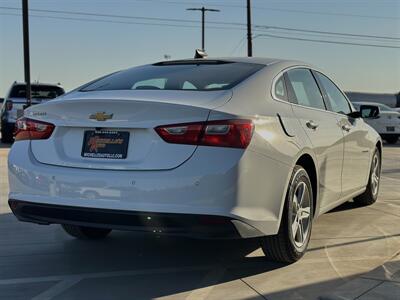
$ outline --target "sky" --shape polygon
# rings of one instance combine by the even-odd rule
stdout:
[[[245,0],[52,0],[29,0],[30,9],[45,10],[49,12],[30,11],[31,79],[48,83],[61,83],[67,91],[103,75],[133,66],[164,60],[164,54],[176,59],[193,57],[194,50],[201,47],[200,12],[186,10],[186,8],[203,6],[221,10],[206,14],[206,50],[210,56],[247,56],[245,23],[246,19]],[[400,92],[400,0],[252,0],[252,10],[254,30],[254,56],[301,60],[316,66],[327,74],[345,91],[381,92],[387,93]],[[0,97],[4,97],[13,81],[24,81],[22,23],[21,11],[5,8],[21,8],[21,0],[0,0]],[[314,32],[317,31],[344,33],[348,35],[333,36]],[[343,43],[382,45],[396,48],[349,45]],[[314,31],[310,32],[276,29],[270,27],[279,27]],[[309,41],[310,39],[329,41],[324,43]],[[369,37],[352,36],[353,34],[373,36]],[[118,18],[103,15],[124,16]],[[160,19],[174,19],[175,22]],[[48,10],[65,12],[56,13]],[[102,16],[86,15],[88,13]]]

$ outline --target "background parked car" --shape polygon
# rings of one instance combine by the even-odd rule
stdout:
[[[14,82],[4,100],[0,113],[1,141],[7,143],[13,141],[13,134],[15,123],[17,118],[23,115],[24,106],[26,103],[26,87],[25,83]],[[32,95],[32,105],[40,104],[41,103],[57,97],[65,93],[64,89],[59,85],[53,84],[35,83],[31,85]]]
[[[400,113],[394,109],[384,104],[372,102],[353,102],[354,107],[359,111],[361,107],[366,105],[371,106],[375,106],[379,108],[379,115],[374,117],[363,115],[363,117],[367,123],[375,129],[387,143],[392,144],[397,142],[400,136]]]

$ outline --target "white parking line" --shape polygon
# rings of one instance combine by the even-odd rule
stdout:
[[[59,295],[70,288],[81,280],[80,278],[69,278],[71,279],[64,280],[56,284],[47,290],[40,294],[32,298],[32,300],[50,300]]]
[[[221,267],[219,267],[212,270],[208,273],[206,275],[201,282],[198,289],[196,289],[189,294],[186,299],[187,300],[202,300],[207,298],[207,297],[215,286],[218,283],[225,273],[225,269]]]
[[[169,268],[147,269],[139,270],[117,271],[110,272],[88,273],[78,274],[64,275],[60,275],[37,277],[16,278],[12,279],[0,279],[0,285],[31,283],[48,282],[53,281],[78,280],[86,279],[103,278],[126,276],[144,275],[153,274],[173,273],[182,272],[195,271],[208,270],[216,266],[199,266],[176,268]]]

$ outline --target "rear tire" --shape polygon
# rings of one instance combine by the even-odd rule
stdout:
[[[392,136],[394,137],[386,137],[385,140],[388,144],[396,144],[398,140],[398,137],[396,136]]]
[[[308,175],[306,171],[303,167],[296,165],[292,174],[287,193],[279,230],[277,235],[269,236],[264,237],[260,244],[267,259],[280,262],[291,263],[298,261],[305,253],[310,239],[312,226],[313,214],[313,193],[311,183]]]
[[[106,237],[113,230],[109,229],[97,228],[88,227],[73,225],[65,224],[61,224],[62,228],[70,235],[76,238],[81,239],[87,240],[96,239],[102,239]]]
[[[360,206],[365,206],[370,205],[376,202],[378,196],[380,179],[381,165],[381,156],[380,152],[378,148],[376,148],[373,156],[371,164],[369,177],[368,184],[364,193],[354,198],[354,203]]]

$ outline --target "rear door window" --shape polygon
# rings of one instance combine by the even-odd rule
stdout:
[[[304,106],[326,110],[323,98],[320,91],[318,86],[310,70],[303,68],[288,70],[287,75],[289,87],[292,92],[290,97],[290,101]]]
[[[350,106],[346,98],[343,94],[331,80],[321,73],[314,71],[322,87],[324,94],[325,98],[329,103],[329,107],[331,111],[342,114],[350,114],[351,110]]]
[[[275,90],[274,92],[276,97],[281,100],[287,101],[287,94],[284,79],[282,75],[276,82],[275,85]]]

